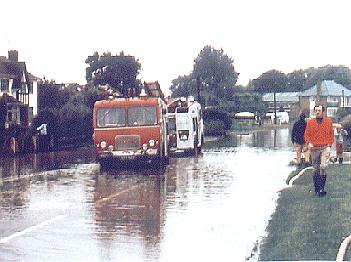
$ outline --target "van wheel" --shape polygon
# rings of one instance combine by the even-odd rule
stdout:
[[[198,141],[197,136],[194,140],[194,144],[193,153],[196,157],[197,156],[199,152],[198,149]]]

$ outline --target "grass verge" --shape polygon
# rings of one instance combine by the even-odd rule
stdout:
[[[298,179],[294,183],[293,187],[286,188],[281,193],[278,201],[276,210],[270,220],[267,229],[268,235],[263,241],[260,248],[259,260],[335,260],[340,245],[344,238],[351,234],[351,166],[346,164],[340,165],[334,164],[329,166],[327,179],[326,190],[328,193],[325,197],[319,198],[314,195],[312,176],[312,170],[306,170],[304,174]],[[351,260],[351,247],[350,247],[345,260]]]

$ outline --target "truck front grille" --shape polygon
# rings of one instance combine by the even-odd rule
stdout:
[[[124,149],[135,149],[140,148],[140,136],[134,135],[119,135],[115,137],[115,146],[117,150]]]

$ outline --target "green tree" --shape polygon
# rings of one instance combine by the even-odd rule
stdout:
[[[183,75],[185,76],[180,76],[176,79],[172,80],[172,83],[170,89],[172,98],[173,97],[185,97],[192,96],[196,97],[196,90],[195,86],[194,81],[191,77],[191,75]]]
[[[280,71],[274,69],[264,73],[259,77],[257,79],[253,80],[254,89],[258,92],[262,93],[275,92],[283,92],[287,91],[288,81],[288,79],[286,75]]]
[[[258,78],[253,81],[254,86],[256,91],[263,93],[273,92],[274,96],[274,115],[275,113],[274,123],[276,124],[277,117],[276,114],[276,93],[278,92],[282,92],[287,91],[287,87],[288,79],[286,75],[280,71],[276,70],[273,69],[264,73]]]
[[[194,61],[193,71],[191,74],[191,78],[200,81],[200,86],[202,93],[207,94],[207,104],[214,105],[218,105],[221,100],[227,99],[229,94],[233,91],[232,87],[233,88],[237,81],[239,73],[236,72],[233,64],[234,60],[226,55],[224,53],[223,49],[218,50],[208,45],[202,49],[197,57]]]
[[[39,83],[38,100],[39,110],[44,110],[48,108],[54,109],[58,109],[62,107],[62,105],[68,102],[70,95],[69,91],[65,89],[64,88],[64,84],[46,83],[41,83],[40,85]]]
[[[341,84],[347,88],[351,88],[351,73],[350,68],[343,66],[337,66],[327,65],[322,67],[316,68],[309,68],[305,70],[305,74],[307,74],[307,79],[305,85],[305,89],[307,89],[315,85],[317,82],[325,80],[333,80],[337,83]]]
[[[307,74],[304,70],[300,69],[301,70],[296,70],[291,73],[288,73],[287,76],[287,91],[300,91],[304,90],[307,78]]]
[[[93,132],[92,117],[92,111],[86,106],[83,103],[79,102],[81,100],[75,96],[59,110],[59,124],[57,128],[59,132],[58,131],[57,138],[68,138],[81,137],[85,136],[90,138]]]
[[[91,112],[93,110],[94,104],[96,101],[106,99],[106,93],[99,90],[95,88],[89,87],[91,86],[86,86],[82,91],[83,99],[82,103],[89,108],[90,108]]]
[[[131,89],[136,93],[140,92],[140,88],[141,84],[137,77],[141,69],[141,63],[132,56],[127,56],[122,52],[118,55],[113,56],[110,52],[106,52],[101,56],[96,52],[91,56],[88,57],[85,62],[89,65],[86,69],[86,79],[88,83],[94,86],[105,85],[109,85],[111,88],[120,93],[124,96],[128,96]]]
[[[78,88],[71,88],[62,84],[48,83],[44,83],[39,86],[39,107],[40,105],[38,116],[33,120],[32,129],[33,127],[32,133],[42,123],[48,123],[48,133],[53,136],[54,143],[54,147],[72,146],[75,145],[89,142],[91,138],[93,130],[92,127],[92,110],[95,101],[100,100],[104,98],[104,94],[99,90],[88,86]]]

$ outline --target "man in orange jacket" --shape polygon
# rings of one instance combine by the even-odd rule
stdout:
[[[307,144],[310,151],[310,155],[314,169],[313,179],[314,183],[315,193],[317,196],[322,197],[326,195],[326,191],[324,189],[326,181],[326,170],[330,156],[330,149],[334,142],[334,133],[333,129],[332,122],[328,117],[324,116],[325,107],[319,105],[315,105],[314,109],[316,116],[315,118],[308,121],[306,129],[304,134],[304,138]]]

